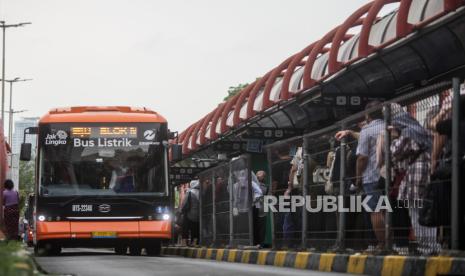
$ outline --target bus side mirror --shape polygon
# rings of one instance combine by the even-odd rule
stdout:
[[[171,147],[171,151],[172,157],[171,161],[176,162],[181,161],[182,159],[182,145],[180,144],[172,144]]]
[[[29,161],[31,160],[32,148],[32,144],[30,143],[23,143],[21,144],[20,155],[20,160],[23,161]]]
[[[177,131],[171,132],[173,131],[169,131],[168,134],[168,139],[173,140],[178,138],[178,133]]]

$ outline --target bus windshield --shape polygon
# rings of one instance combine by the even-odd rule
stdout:
[[[39,131],[39,156],[40,180],[39,195],[48,197],[59,196],[126,195],[143,194],[152,195],[157,194],[164,195],[167,189],[166,172],[167,161],[166,138],[166,124],[142,123],[134,124],[111,123],[105,124],[75,123],[73,124],[53,124],[41,125]]]

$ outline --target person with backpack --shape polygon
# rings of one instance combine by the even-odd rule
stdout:
[[[199,201],[200,185],[199,180],[192,180],[190,183],[190,187],[186,194],[183,201],[181,205],[181,212],[183,217],[182,230],[182,235],[183,239],[182,244],[186,245],[190,233],[191,239],[190,238],[191,244],[196,244],[199,239],[199,210],[200,206]]]

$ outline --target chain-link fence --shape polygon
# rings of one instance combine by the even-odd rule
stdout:
[[[215,212],[215,246],[222,247],[229,245],[230,239],[230,194],[228,189],[229,171],[229,164],[225,164],[215,168],[214,172],[215,194],[214,192]]]
[[[408,94],[395,100],[369,102],[365,110],[327,128],[310,133],[301,138],[277,142],[267,147],[273,186],[272,194],[278,196],[283,194],[304,196],[306,200],[305,208],[296,208],[295,212],[273,212],[273,244],[275,248],[292,247],[302,247],[318,250],[354,250],[378,253],[421,254],[434,254],[451,247],[451,217],[458,216],[462,206],[458,201],[451,210],[452,176],[463,174],[463,151],[456,141],[455,148],[461,152],[456,154],[456,165],[453,165],[452,117],[457,118],[456,135],[463,124],[463,113],[453,115],[452,109],[451,82],[443,82]]]
[[[267,148],[268,158],[271,174],[271,188],[270,195],[278,197],[286,195],[301,195],[302,191],[303,171],[298,169],[299,160],[302,160],[302,137],[296,137],[296,138],[276,143]],[[302,208],[298,208],[295,212],[274,212],[272,215],[272,239],[273,247],[281,248],[288,247],[299,247],[302,239]]]
[[[252,212],[252,204],[253,196],[251,188],[251,177],[250,160],[246,155],[234,159],[230,162],[213,168],[203,172],[198,175],[200,183],[200,227],[201,231],[200,244],[207,246],[213,245],[217,247],[247,245],[251,245],[253,237]]]
[[[250,159],[246,156],[241,156],[241,157],[234,159],[230,163],[230,186],[229,188],[232,195],[231,201],[232,205],[232,212],[231,216],[232,220],[232,239],[231,243],[232,246],[243,245],[252,245],[253,234],[252,215],[252,205],[253,197],[251,180]]]
[[[271,188],[267,195],[276,197],[277,209],[282,203],[291,209],[274,211],[271,215],[272,248],[299,248],[322,251],[342,251],[376,253],[419,254],[424,255],[435,254],[444,249],[458,249],[458,229],[463,229],[462,221],[464,201],[459,199],[465,190],[458,185],[465,172],[463,147],[465,134],[464,107],[465,97],[460,95],[456,79],[454,99],[450,82],[442,82],[389,101],[370,101],[364,111],[349,117],[330,126],[304,135],[265,146],[268,158]],[[253,177],[249,155],[244,155],[199,174],[200,188],[200,239],[202,245],[222,247],[229,246],[253,245],[254,212],[258,212],[255,188],[257,180]],[[303,198],[305,202],[292,209],[296,196]]]
[[[214,227],[213,213],[214,202],[213,204],[214,187],[212,179],[213,179],[213,171],[210,170],[199,174],[200,190],[200,244],[205,245],[211,245],[214,240]]]

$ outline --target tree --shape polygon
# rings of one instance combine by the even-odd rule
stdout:
[[[29,192],[33,192],[35,180],[35,166],[34,162],[30,161],[20,161],[19,168],[19,185],[20,183],[19,189],[22,190]]]
[[[228,94],[224,99],[224,101],[226,101],[237,94],[250,84],[246,83],[243,83],[245,84],[240,84],[236,86],[230,86],[228,90]]]
[[[19,205],[20,205],[21,214],[23,213],[25,204],[25,201],[28,195],[34,191],[35,179],[35,163],[32,161],[20,161],[19,168],[19,187],[20,201]]]

